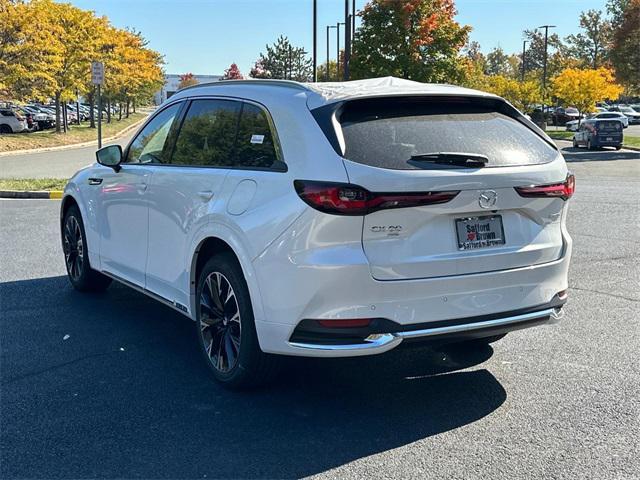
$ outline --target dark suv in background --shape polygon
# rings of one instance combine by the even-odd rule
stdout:
[[[575,132],[573,139],[573,144],[574,148],[581,146],[585,146],[590,150],[605,146],[615,147],[617,151],[622,147],[623,139],[623,128],[622,124],[619,120],[599,119],[589,119],[582,122],[577,132]]]

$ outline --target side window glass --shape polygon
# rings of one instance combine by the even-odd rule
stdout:
[[[240,102],[224,100],[194,100],[191,104],[180,129],[170,164],[178,165],[211,166],[231,166],[233,149],[240,106]]]
[[[273,136],[270,127],[266,114],[261,108],[251,104],[244,103],[239,123],[236,145],[235,165],[241,167],[256,167],[269,168],[278,160],[274,144]]]
[[[165,109],[154,117],[137,136],[129,148],[126,163],[166,163],[164,157],[168,153],[164,150],[167,145],[167,139],[172,125],[181,107],[181,103],[177,103]]]

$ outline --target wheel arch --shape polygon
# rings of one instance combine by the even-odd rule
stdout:
[[[250,294],[254,317],[258,321],[262,320],[263,312],[261,296],[251,258],[239,239],[232,232],[228,232],[220,225],[216,232],[209,232],[199,239],[191,257],[190,264],[189,284],[191,318],[195,321],[197,280],[203,267],[211,256],[222,253],[229,253],[235,258],[242,272]]]

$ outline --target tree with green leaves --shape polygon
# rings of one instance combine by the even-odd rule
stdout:
[[[565,40],[571,55],[579,61],[581,66],[596,69],[601,66],[606,62],[608,55],[609,44],[611,37],[611,24],[603,15],[603,11],[593,10],[588,10],[580,14],[580,24],[581,32],[567,36]]]
[[[615,69],[616,79],[625,87],[628,94],[636,95],[640,93],[640,0],[628,0],[625,4],[620,13],[620,22],[614,24],[612,47],[610,53],[611,61]]]
[[[467,42],[471,27],[461,25],[455,21],[456,11],[453,0],[371,0],[360,13],[362,23],[355,36],[350,66],[352,78],[359,78],[393,76],[425,82],[456,82],[463,78],[465,64],[459,53]]]
[[[618,25],[623,22],[624,13],[632,1],[633,0],[607,0],[606,6],[607,12],[611,17],[611,21],[613,25]]]
[[[291,44],[287,37],[281,35],[273,45],[266,45],[266,53],[261,53],[250,73],[250,77],[257,78],[286,79],[306,82],[311,80],[313,72],[312,60],[307,56],[307,52],[301,47],[296,47]]]
[[[510,63],[509,62],[509,55],[507,55],[501,47],[497,47],[487,54],[486,59],[486,65],[485,70],[488,75],[498,75],[511,76],[512,72]]]

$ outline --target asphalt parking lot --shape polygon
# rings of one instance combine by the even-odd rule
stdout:
[[[213,383],[197,353],[192,325],[186,318],[125,287],[114,285],[103,295],[76,293],[66,281],[57,225],[59,202],[48,200],[0,200],[0,404],[1,478],[286,478],[312,476],[322,478],[568,478],[629,479],[640,477],[640,288],[638,272],[640,253],[640,152],[575,150],[560,142],[577,178],[577,192],[571,202],[569,228],[574,240],[569,302],[561,324],[512,333],[492,347],[472,350],[460,347],[397,350],[377,357],[346,360],[298,360],[289,363],[280,379],[267,389],[245,393],[231,393]]]

